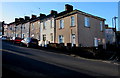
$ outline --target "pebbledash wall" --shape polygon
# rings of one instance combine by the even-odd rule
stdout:
[[[95,16],[81,11],[74,9],[76,10],[73,10],[73,6],[68,4],[66,4],[65,7],[65,11],[58,13],[56,12],[52,14],[50,13],[48,16],[44,15],[44,17],[40,15],[39,17],[32,18],[27,21],[26,22],[26,19],[23,20],[25,21],[22,26],[20,23],[17,25],[14,23],[13,27],[14,26],[16,25],[16,28],[17,26],[16,32],[13,32],[15,37],[15,33],[18,37],[24,37],[22,38],[29,37],[33,37],[41,41],[49,41],[51,43],[63,43],[66,47],[69,44],[71,44],[71,46],[75,46],[80,47],[78,46],[87,47],[92,47],[100,45],[103,45],[105,48],[105,19],[100,17]],[[24,28],[22,31],[22,33],[20,32],[21,30],[21,25],[23,29]],[[11,26],[8,26],[8,30],[9,28]],[[23,35],[20,35],[21,33]],[[87,25],[89,26],[86,26]]]

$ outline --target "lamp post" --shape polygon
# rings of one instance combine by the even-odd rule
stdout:
[[[116,23],[116,19],[119,17],[114,16],[112,19],[112,24],[115,28],[115,32],[114,30],[115,34],[115,43],[117,47],[117,34]]]

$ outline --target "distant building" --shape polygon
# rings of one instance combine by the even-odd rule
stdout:
[[[115,44],[116,39],[115,34],[115,30],[114,32],[115,28],[108,27],[108,25],[106,25],[105,31],[106,43],[107,44]]]
[[[0,22],[0,36],[4,35],[4,21],[2,22]]]

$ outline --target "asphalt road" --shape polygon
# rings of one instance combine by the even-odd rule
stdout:
[[[120,75],[119,67],[120,65],[118,63],[114,63],[109,61],[97,60],[87,59],[79,57],[68,56],[68,55],[51,52],[38,49],[28,48],[14,45],[6,42],[2,42],[2,66],[3,70],[2,75],[3,78],[19,78],[17,77],[24,78],[22,77],[29,78],[66,78],[84,78],[104,77],[102,76],[108,77],[110,76],[115,77],[119,77]]]

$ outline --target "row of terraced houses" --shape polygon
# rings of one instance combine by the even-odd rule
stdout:
[[[20,38],[32,37],[37,39],[41,41],[47,41],[51,43],[64,43],[65,47],[66,46],[69,44],[71,44],[71,46],[81,47],[94,47],[99,45],[103,45],[104,48],[105,46],[105,19],[100,17],[89,14],[76,9],[74,11],[72,5],[66,4],[65,7],[65,11],[63,11],[59,13],[56,12],[58,11],[51,10],[50,14],[49,15],[41,14],[37,17],[36,15],[32,15],[31,18],[28,16],[23,17],[25,18],[15,18],[15,21],[11,23],[4,26],[4,34],[9,37],[22,37]]]

